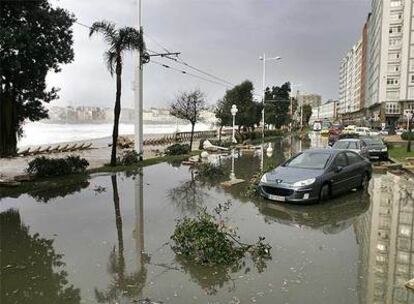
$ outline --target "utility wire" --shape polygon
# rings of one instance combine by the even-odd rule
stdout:
[[[175,58],[168,56],[162,56],[168,59],[172,60],[178,63],[186,66],[198,72],[215,79],[226,83],[232,85],[230,86],[235,86],[235,84],[230,82],[211,73],[204,71],[201,69],[192,65],[191,65],[180,58]],[[164,46],[159,42],[155,39],[146,33],[144,33],[144,37],[145,35],[166,52],[170,52],[169,49]]]
[[[200,73],[215,79],[215,80],[208,79],[195,74],[190,73],[186,71],[177,69],[168,65],[158,62],[151,60],[150,62],[157,64],[169,69],[174,70],[183,74],[186,74],[193,77],[216,84],[229,88],[231,86],[235,86],[235,84],[230,82],[211,73],[201,70],[201,69],[189,64],[180,58],[174,58],[170,56],[166,55],[167,56],[161,56],[176,62]],[[170,51],[155,39],[146,33],[143,34],[150,39],[165,51],[170,53]],[[87,25],[77,21],[73,22],[85,28],[91,29],[91,27]],[[148,49],[146,49],[150,52],[157,55],[161,53]],[[254,94],[257,95],[259,94]]]
[[[185,74],[189,76],[203,80],[211,83],[223,86],[228,88],[230,87],[226,84],[220,82],[205,78],[195,74],[182,70],[175,68],[163,63],[152,60],[150,62],[161,66],[167,69],[169,69],[173,70],[182,74]]]

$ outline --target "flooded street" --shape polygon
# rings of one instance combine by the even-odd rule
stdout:
[[[404,176],[388,175],[376,175],[371,179],[368,194],[360,191],[329,200],[325,203],[305,206],[281,204],[247,196],[247,182],[225,188],[219,182],[228,180],[230,174],[248,181],[259,168],[279,163],[298,151],[310,146],[321,147],[327,144],[320,136],[312,135],[308,141],[286,139],[273,142],[273,155],[262,155],[261,151],[241,152],[213,160],[225,166],[226,176],[221,179],[199,181],[188,167],[176,163],[167,163],[146,167],[135,172],[95,175],[71,189],[25,194],[15,198],[4,198],[0,202],[1,241],[0,245],[1,287],[0,303],[135,303],[146,298],[158,303],[350,303],[398,303],[405,304],[414,303],[414,294],[404,287],[405,282],[414,277],[414,181]],[[177,219],[187,215],[193,215],[204,206],[209,210],[229,200],[233,201],[227,217],[244,242],[255,242],[258,236],[264,236],[272,247],[272,258],[259,268],[247,257],[241,268],[207,268],[193,265],[177,257],[170,247],[170,239]]]

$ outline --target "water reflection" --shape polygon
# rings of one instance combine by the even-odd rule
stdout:
[[[29,227],[24,224],[21,219],[20,214],[17,210],[11,209],[0,213],[0,232],[1,230],[0,257],[1,274],[0,281],[0,301],[2,304],[17,303],[21,304],[28,303],[80,303],[80,290],[72,285],[68,283],[67,273],[64,269],[63,255],[56,252],[53,246],[54,240],[40,237],[38,233],[30,234]]]
[[[382,303],[386,304],[397,303],[403,304],[414,303],[414,293],[405,288],[404,284],[414,276],[414,181],[405,177],[389,174],[379,178],[373,178],[370,187],[370,191],[372,202],[370,210],[355,224],[357,241],[360,245],[360,251],[359,286],[361,303]]]
[[[323,204],[296,206],[275,203],[246,196],[246,182],[226,188],[219,185],[220,179],[205,181],[198,180],[187,167],[174,168],[166,163],[144,168],[145,184],[142,170],[116,176],[94,175],[89,186],[76,188],[74,192],[58,189],[45,193],[48,204],[39,204],[31,196],[21,195],[18,200],[7,198],[0,203],[1,254],[0,259],[1,272],[0,285],[1,303],[94,303],[135,303],[147,297],[155,302],[174,303],[231,303],[234,295],[242,303],[316,303],[320,304],[343,303],[349,304],[414,303],[413,293],[405,289],[404,283],[414,276],[414,224],[413,180],[394,175],[374,176],[368,194],[357,192],[342,196]],[[212,208],[229,199],[234,203],[229,217],[244,241],[253,242],[262,234],[272,246],[272,260],[267,262],[267,269],[261,273],[249,259],[245,260],[247,264],[238,269],[222,267],[215,269],[196,266],[177,257],[167,244],[175,226],[176,218],[196,212],[200,206]],[[262,158],[264,167],[278,164],[307,146],[309,142],[288,137],[271,143],[274,152],[270,157],[260,151],[236,151],[231,155],[218,158],[226,171],[225,180],[233,171],[235,177],[249,181],[252,175],[260,169]],[[100,193],[93,191],[97,184],[108,190]]]
[[[108,267],[108,272],[112,278],[111,283],[105,290],[100,290],[95,287],[95,297],[98,303],[117,303],[128,300],[136,299],[140,296],[146,281],[147,272],[145,266],[145,262],[144,251],[144,242],[143,203],[143,178],[141,174],[138,173],[135,179],[135,227],[134,236],[136,244],[136,271],[127,274],[124,253],[124,245],[123,228],[121,210],[118,188],[117,176],[112,174],[111,178],[113,193],[113,198],[115,214],[115,218],[117,234],[118,248],[114,246],[109,256]]]
[[[190,263],[186,260],[181,257],[177,256],[176,260],[181,267],[184,273],[189,274],[192,281],[196,283],[203,291],[207,295],[212,295],[216,294],[219,290],[228,285],[227,292],[233,292],[236,288],[235,280],[230,276],[240,270],[240,267],[233,268],[229,266],[214,267],[210,267],[197,265]]]
[[[195,177],[195,174],[193,170],[189,170],[190,175],[190,179],[183,182],[178,186],[169,190],[168,195],[171,202],[175,205],[179,212],[184,213],[188,212],[192,214],[196,214],[200,209],[202,207],[207,195],[198,183]]]
[[[300,206],[264,201],[263,200],[257,203],[259,210],[264,216],[265,221],[270,224],[275,222],[290,226],[294,226],[301,229],[316,229],[326,234],[336,234],[350,227],[360,215],[367,211],[370,205],[365,193],[360,191],[360,192],[353,193],[331,200],[327,203],[314,205],[308,205]]]

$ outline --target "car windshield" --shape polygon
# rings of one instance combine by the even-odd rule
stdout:
[[[307,152],[299,155],[295,157],[289,161],[285,164],[285,167],[299,168],[306,169],[324,169],[330,157],[330,154],[326,153],[316,152]]]
[[[379,145],[383,145],[383,143],[381,139],[377,138],[367,138],[365,139],[365,138],[363,139],[365,143],[369,146]]]
[[[339,141],[335,143],[333,147],[335,149],[347,149],[349,145],[349,142],[347,141]]]

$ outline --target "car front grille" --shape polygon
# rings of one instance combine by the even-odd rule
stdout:
[[[267,194],[283,196],[288,196],[292,195],[294,191],[290,189],[281,188],[265,186],[262,186],[264,192],[268,193]]]

